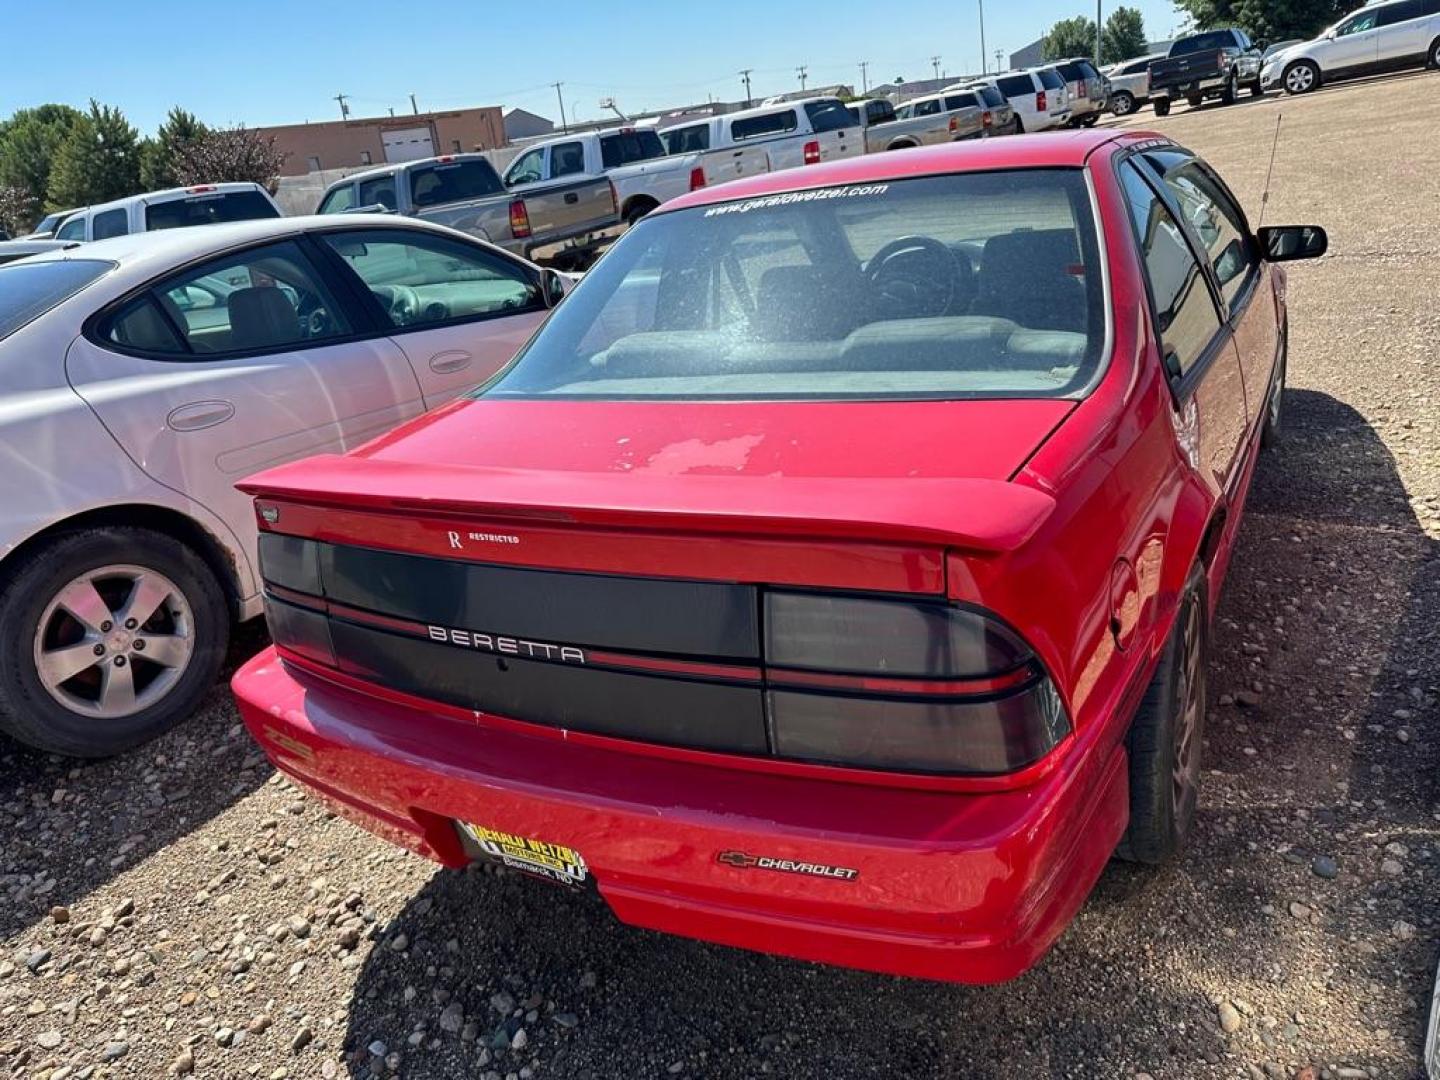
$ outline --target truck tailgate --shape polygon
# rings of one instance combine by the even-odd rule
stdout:
[[[708,186],[743,177],[771,171],[771,164],[767,153],[762,145],[738,148],[717,150],[704,154],[702,159],[705,181]]]
[[[585,176],[572,181],[559,184],[545,183],[516,187],[511,190],[511,197],[524,200],[532,235],[536,240],[561,240],[606,228],[618,222],[618,214],[609,180],[604,177]]]

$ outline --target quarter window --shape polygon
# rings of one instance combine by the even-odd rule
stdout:
[[[376,299],[392,327],[430,326],[489,316],[499,316],[539,310],[545,307],[538,282],[522,267],[491,252],[443,237],[391,230],[368,230],[328,234],[322,239],[347,262]]]
[[[1123,163],[1120,170],[1153,301],[1156,334],[1160,338],[1162,355],[1172,358],[1181,376],[1195,367],[1220,329],[1220,320],[1202,270],[1188,244],[1182,229],[1134,165]]]

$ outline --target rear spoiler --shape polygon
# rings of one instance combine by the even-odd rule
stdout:
[[[856,478],[686,475],[662,476],[602,472],[582,473],[394,462],[339,455],[321,455],[266,471],[237,485],[240,490],[262,499],[383,514],[513,521],[706,535],[921,543],[995,554],[1016,549],[1032,538],[1055,508],[1054,498],[1040,490],[1005,481],[961,478]]]

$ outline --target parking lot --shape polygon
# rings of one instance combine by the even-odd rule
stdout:
[[[274,774],[242,727],[225,685],[216,685],[199,717],[145,749],[109,762],[78,764],[0,743],[0,1076],[58,1079],[176,1073],[215,1077],[672,1077],[1416,1077],[1440,934],[1440,737],[1436,737],[1440,608],[1440,378],[1432,358],[1440,333],[1440,181],[1434,169],[1440,75],[1420,73],[1315,92],[1129,118],[1127,127],[1154,127],[1208,157],[1257,219],[1278,117],[1283,115],[1265,222],[1324,224],[1330,255],[1291,270],[1291,346],[1284,444],[1262,463],[1215,630],[1203,793],[1195,842],[1178,864],[1156,874],[1112,864],[1077,921],[1035,971],[998,988],[944,986],[826,968],[662,936],[620,925],[601,902],[488,870],[438,871],[337,819]],[[228,671],[263,643],[254,627],[239,632]]]

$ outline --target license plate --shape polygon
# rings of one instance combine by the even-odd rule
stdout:
[[[588,867],[580,853],[572,848],[537,838],[519,835],[472,823],[458,822],[458,828],[468,852],[474,857],[488,861],[571,888],[583,888],[591,879]]]

